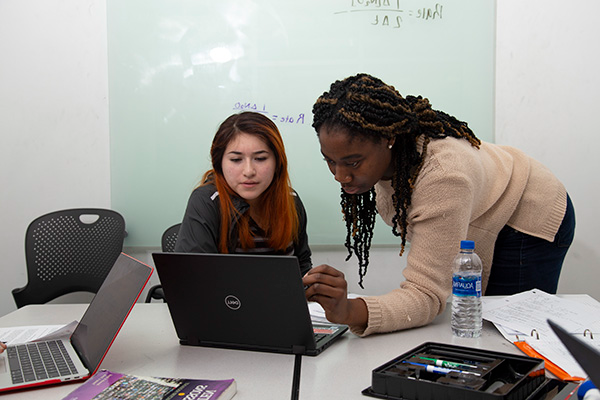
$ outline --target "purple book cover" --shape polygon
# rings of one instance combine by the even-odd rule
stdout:
[[[134,399],[165,400],[176,398],[181,400],[212,399],[227,400],[233,397],[237,389],[234,379],[224,380],[212,380],[142,377],[117,373],[105,370],[101,370],[91,377],[83,384],[62,400],[90,400],[119,399],[123,400]]]
[[[177,398],[182,400],[217,399],[230,399],[235,393],[236,388],[233,379],[227,380],[185,380],[185,386],[173,392],[173,398]],[[231,394],[228,396],[226,395],[222,397],[223,393]]]
[[[103,390],[107,388],[124,376],[123,374],[116,373],[105,370],[100,370],[78,388],[72,392],[62,400],[92,399]]]

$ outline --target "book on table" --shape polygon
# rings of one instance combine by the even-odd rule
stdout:
[[[138,399],[151,400],[168,400],[172,399],[193,400],[199,399],[226,400],[233,398],[237,391],[236,381],[232,379],[218,380],[171,378],[141,376],[119,373],[107,370],[100,370],[62,400]]]

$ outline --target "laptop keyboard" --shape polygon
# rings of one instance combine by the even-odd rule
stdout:
[[[58,340],[52,340],[50,341],[24,344],[15,346],[10,346],[6,349],[13,383],[25,383],[44,379],[55,378],[75,374],[77,371],[62,341]]]

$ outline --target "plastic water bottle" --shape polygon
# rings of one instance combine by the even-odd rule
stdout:
[[[480,258],[474,251],[475,246],[473,241],[461,241],[459,254],[454,259],[453,264],[452,287],[452,310],[451,325],[454,336],[474,338],[481,336],[482,323],[481,283],[482,265]]]

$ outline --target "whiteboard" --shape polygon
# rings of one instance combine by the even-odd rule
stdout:
[[[332,82],[360,72],[369,73],[396,87],[402,94],[422,95],[430,99],[433,106],[467,122],[480,139],[493,141],[495,1],[491,0],[402,1],[332,0],[320,1],[244,0],[193,1],[189,0],[107,0],[110,140],[111,144],[111,205],[126,218],[128,234],[125,246],[157,246],[165,228],[181,221],[189,195],[210,165],[209,153],[211,141],[218,126],[230,114],[244,110],[259,111],[273,119],[282,133],[288,156],[291,181],[307,208],[309,243],[337,245],[344,243],[345,231],[340,210],[340,188],[322,159],[315,131],[311,126],[313,104]],[[379,218],[373,242],[377,244],[396,244],[400,242]]]

